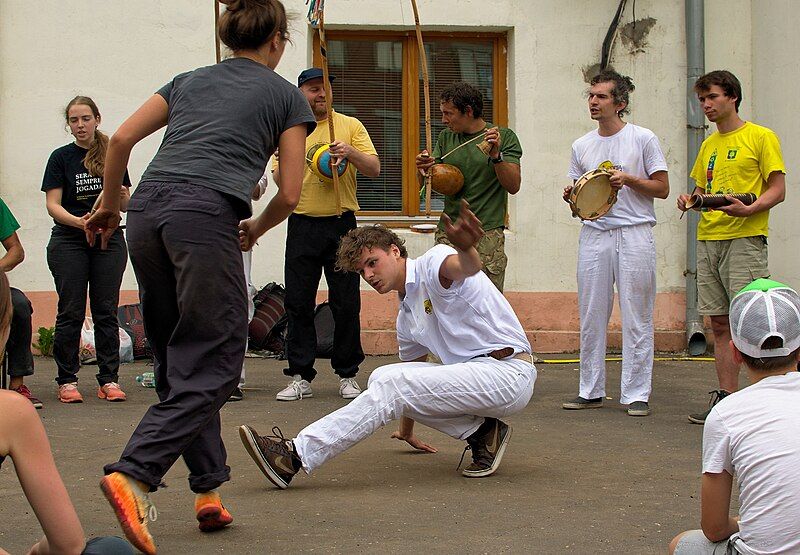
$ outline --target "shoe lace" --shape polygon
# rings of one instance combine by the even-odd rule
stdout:
[[[300,381],[294,381],[294,380],[289,383],[289,387],[292,388],[299,400],[303,398],[303,389],[302,389]],[[276,427],[272,429],[274,430],[278,427]]]
[[[129,483],[129,487],[134,490],[134,498],[140,522],[144,522],[147,520],[153,522],[157,520],[158,516],[158,512],[154,504],[151,500],[148,493],[141,492],[137,487],[131,483]]]
[[[22,384],[19,387],[15,388],[15,391],[20,394],[26,397],[31,397],[32,395],[29,389],[26,385]]]
[[[468,444],[464,449],[461,456],[457,467],[456,470],[459,470],[463,462],[465,456],[467,452],[471,450],[471,446]]]
[[[275,441],[269,443],[268,447],[278,453],[291,458],[299,458],[290,447],[290,440],[285,437],[279,427],[275,426],[271,430],[273,435],[268,435],[264,437]]]
[[[343,388],[348,385],[356,389],[359,389],[358,383],[357,383],[356,379],[351,377],[352,378],[343,378],[339,381],[341,381],[341,387]]]
[[[713,390],[708,393],[711,395],[709,402],[709,409],[714,407],[720,401],[730,393],[723,390]]]

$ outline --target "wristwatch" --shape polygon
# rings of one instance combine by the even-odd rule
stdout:
[[[495,158],[491,158],[490,156],[489,161],[493,164],[497,164],[503,161],[503,157],[502,152],[499,152],[497,157]]]

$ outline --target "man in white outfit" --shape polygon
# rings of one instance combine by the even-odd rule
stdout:
[[[275,436],[259,436],[251,426],[240,426],[240,435],[247,451],[269,480],[283,490],[302,467],[308,474],[393,420],[400,419],[399,429],[391,436],[407,442],[416,449],[435,453],[436,449],[418,438],[413,432],[415,421],[467,442],[474,461],[461,472],[466,477],[484,477],[496,472],[511,434],[511,427],[499,419],[524,409],[532,395],[537,372],[532,362],[530,344],[509,303],[483,272],[475,246],[483,233],[478,220],[464,201],[456,225],[444,214],[446,234],[455,247],[438,244],[417,259],[409,259],[401,238],[381,225],[352,229],[341,241],[336,262],[343,270],[356,271],[380,294],[397,291],[401,300],[397,323],[400,363],[380,367],[371,374],[367,390],[352,402],[303,429],[292,441],[287,439],[274,427]],[[436,355],[443,364],[426,363],[428,353]]]
[[[605,361],[608,325],[613,305],[615,282],[617,286],[622,319],[623,342],[620,404],[628,405],[628,415],[645,417],[650,413],[649,400],[651,389],[654,343],[653,313],[656,290],[656,256],[652,228],[656,223],[653,198],[667,198],[669,191],[667,165],[657,138],[650,130],[623,121],[622,116],[628,112],[629,95],[635,88],[630,78],[609,70],[605,70],[591,80],[588,101],[590,116],[599,126],[574,142],[568,175],[574,182],[588,171],[604,167],[612,172],[611,185],[619,191],[617,201],[606,215],[594,221],[584,221],[580,234],[577,275],[580,319],[580,384],[578,397],[562,404],[563,409],[601,408],[605,394]],[[568,198],[572,186],[564,189],[564,199]]]

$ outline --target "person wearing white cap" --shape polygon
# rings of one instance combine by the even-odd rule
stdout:
[[[737,364],[745,366],[751,385],[724,398],[712,408],[705,422],[703,437],[703,470],[701,492],[701,529],[680,533],[670,543],[670,553],[683,554],[739,553],[756,554],[800,553],[800,433],[800,374],[796,367],[800,350],[800,295],[786,285],[763,278],[754,281],[739,292],[731,302],[729,314],[732,339],[730,344],[732,357]],[[739,486],[739,516],[730,516],[730,503],[734,474]]]

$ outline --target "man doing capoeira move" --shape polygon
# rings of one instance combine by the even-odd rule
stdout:
[[[401,362],[380,367],[371,374],[367,390],[350,403],[306,427],[293,440],[285,439],[277,428],[273,428],[275,436],[259,436],[251,426],[240,426],[240,435],[246,449],[267,478],[279,488],[286,488],[300,468],[310,473],[335,456],[347,450],[392,420],[400,419],[399,430],[391,435],[419,450],[433,452],[437,450],[416,437],[413,430],[415,421],[467,442],[474,461],[461,472],[466,477],[487,477],[497,470],[511,435],[511,427],[499,419],[522,410],[531,398],[537,373],[531,359],[531,347],[512,307],[481,270],[481,264],[475,246],[483,233],[480,223],[464,201],[456,224],[444,215],[446,234],[455,247],[438,244],[417,259],[410,259],[400,237],[382,226],[368,226],[352,230],[342,239],[336,258],[341,269],[358,272],[380,294],[397,291],[401,299],[396,328]],[[425,362],[429,352],[437,356],[443,364]]]

